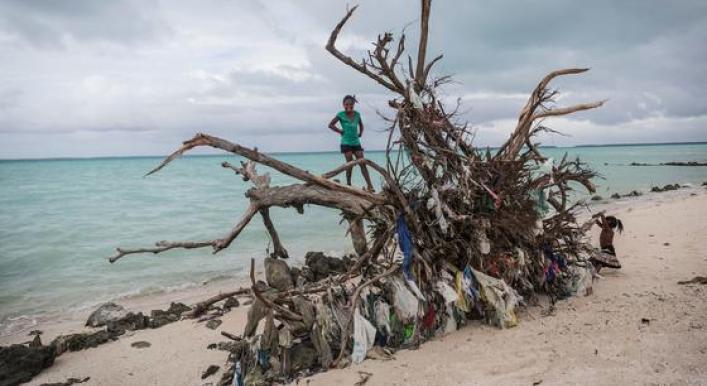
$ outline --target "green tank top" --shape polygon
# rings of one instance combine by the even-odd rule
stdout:
[[[352,120],[347,116],[345,111],[340,111],[337,115],[342,128],[343,133],[341,137],[341,144],[346,145],[355,146],[360,145],[360,139],[359,141],[358,131],[360,119],[360,114],[356,111],[354,111],[354,116]]]

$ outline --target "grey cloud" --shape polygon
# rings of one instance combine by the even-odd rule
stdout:
[[[115,1],[103,2],[88,0],[64,1],[39,0],[0,2],[0,30],[11,36],[15,36],[41,48],[63,48],[68,39],[79,41],[104,41],[123,44],[142,44],[146,40],[151,40],[169,32],[169,28],[161,22],[156,11],[157,3],[153,1]]]
[[[366,147],[383,148],[385,123],[375,115],[377,109],[390,114],[386,102],[389,92],[336,60],[323,49],[330,30],[345,12],[346,2],[329,0],[228,2],[212,0],[197,3],[178,1],[34,1],[0,2],[0,158],[18,154],[34,156],[38,153],[27,144],[41,142],[44,134],[61,155],[84,151],[77,141],[87,141],[85,148],[110,154],[158,153],[198,131],[208,131],[272,151],[336,149],[336,137],[326,131],[326,123],[339,108],[343,94],[357,93],[367,126]],[[707,114],[707,73],[701,69],[707,58],[707,2],[694,0],[667,3],[656,0],[573,2],[561,0],[531,1],[434,1],[429,54],[445,53],[434,75],[452,74],[457,82],[443,90],[443,96],[451,102],[462,96],[462,117],[479,129],[477,144],[497,144],[505,138],[529,92],[546,72],[561,67],[573,66],[592,67],[588,73],[559,80],[552,85],[561,91],[558,105],[604,99],[610,100],[603,108],[547,123],[573,137],[551,139],[557,143],[704,139],[704,125]],[[403,0],[386,1],[362,0],[360,7],[340,36],[341,49],[358,59],[378,33],[391,30],[396,35],[407,26],[409,54],[416,54],[418,2]]]

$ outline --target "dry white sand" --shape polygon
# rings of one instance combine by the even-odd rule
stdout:
[[[707,285],[677,285],[678,281],[707,275],[707,193],[696,188],[696,197],[686,191],[654,196],[649,200],[625,200],[612,205],[611,212],[623,220],[627,230],[616,238],[615,243],[623,269],[601,271],[604,278],[594,283],[594,295],[559,302],[556,311],[551,316],[541,316],[542,307],[530,307],[522,313],[520,326],[503,330],[475,323],[451,334],[428,342],[415,351],[400,350],[391,361],[368,360],[359,365],[340,370],[331,370],[301,381],[311,385],[352,385],[359,380],[359,371],[373,373],[366,385],[450,385],[501,384],[505,385],[630,384],[707,384]],[[220,329],[239,334],[243,330],[246,308],[242,307],[222,317],[223,323],[216,332],[192,320],[181,321],[155,330],[144,330],[94,349],[65,354],[56,359],[55,365],[34,378],[30,385],[63,381],[70,377],[92,377],[85,385],[199,385],[217,380],[221,373],[202,381],[199,374],[211,364],[224,366],[226,352],[205,349],[208,344],[225,340],[219,334]],[[139,350],[130,346],[134,341],[149,341],[152,347]],[[26,337],[13,336],[0,339],[0,344],[25,340]],[[44,336],[45,341],[53,336],[48,331]]]

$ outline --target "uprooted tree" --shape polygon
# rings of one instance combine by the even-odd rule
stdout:
[[[573,68],[554,71],[545,76],[533,90],[519,115],[517,124],[510,137],[497,151],[481,150],[472,146],[473,130],[458,118],[458,103],[450,109],[444,106],[438,91],[450,78],[432,76],[432,68],[443,56],[427,59],[428,30],[431,0],[421,0],[420,37],[415,60],[405,54],[406,42],[404,33],[395,42],[392,33],[381,33],[364,59],[357,60],[340,51],[336,45],[340,33],[357,8],[351,8],[334,28],[326,45],[327,50],[343,63],[378,83],[392,93],[389,105],[394,114],[389,119],[385,166],[366,159],[352,161],[322,175],[316,175],[253,149],[206,134],[199,134],[185,143],[148,174],[153,174],[196,146],[217,148],[245,158],[241,165],[221,164],[255,185],[245,194],[251,204],[233,229],[223,237],[211,240],[176,242],[160,241],[152,248],[118,249],[110,263],[130,254],[158,253],[177,248],[211,248],[216,253],[228,247],[255,216],[260,215],[273,244],[273,257],[289,257],[268,212],[271,207],[292,208],[303,214],[305,205],[318,205],[340,211],[349,224],[349,232],[358,256],[347,271],[319,282],[310,282],[268,298],[251,273],[254,294],[273,318],[285,323],[301,322],[304,318],[295,300],[320,296],[334,285],[352,286],[354,295],[348,305],[349,319],[342,326],[339,360],[349,351],[351,312],[357,305],[359,292],[365,287],[384,281],[387,276],[398,274],[402,265],[407,278],[412,278],[425,296],[433,291],[433,283],[445,272],[452,275],[468,267],[502,280],[524,296],[550,290],[544,278],[546,260],[543,251],[551,250],[570,259],[579,260],[588,247],[584,239],[585,230],[575,219],[576,205],[570,197],[571,191],[581,185],[593,193],[592,179],[596,175],[578,160],[563,159],[554,163],[542,155],[534,137],[541,132],[552,131],[543,125],[544,118],[565,115],[602,106],[602,101],[565,107],[554,106],[555,91],[549,87],[555,77],[584,73],[587,69]],[[337,182],[333,177],[363,163],[382,177],[382,187],[377,194]],[[259,174],[255,165],[263,165],[300,181],[291,185],[271,186],[268,174]],[[401,236],[411,240],[411,248],[403,248],[405,257],[401,263],[396,242]]]

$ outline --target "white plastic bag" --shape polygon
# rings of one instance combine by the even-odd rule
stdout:
[[[423,104],[422,100],[419,95],[415,92],[413,87],[411,83],[409,86],[409,98],[414,108],[418,110],[422,110],[423,108]]]
[[[395,290],[394,297],[394,308],[399,319],[404,323],[409,321],[417,316],[419,303],[416,297],[406,286],[400,278],[396,278],[392,280],[392,284]]]
[[[487,311],[487,318],[491,324],[495,325],[501,328],[513,327],[517,325],[518,320],[514,310],[519,303],[520,297],[513,288],[507,285],[505,281],[494,278],[478,271],[472,269],[474,276],[479,283],[482,299],[493,311],[490,315]]]
[[[454,303],[457,299],[457,294],[454,288],[453,288],[443,280],[440,280],[435,283],[435,288],[444,298],[446,304],[450,304]]]
[[[352,355],[353,362],[357,364],[361,363],[366,357],[367,352],[373,345],[375,341],[376,328],[367,320],[361,315],[359,310],[357,307],[354,313],[354,341]]]

